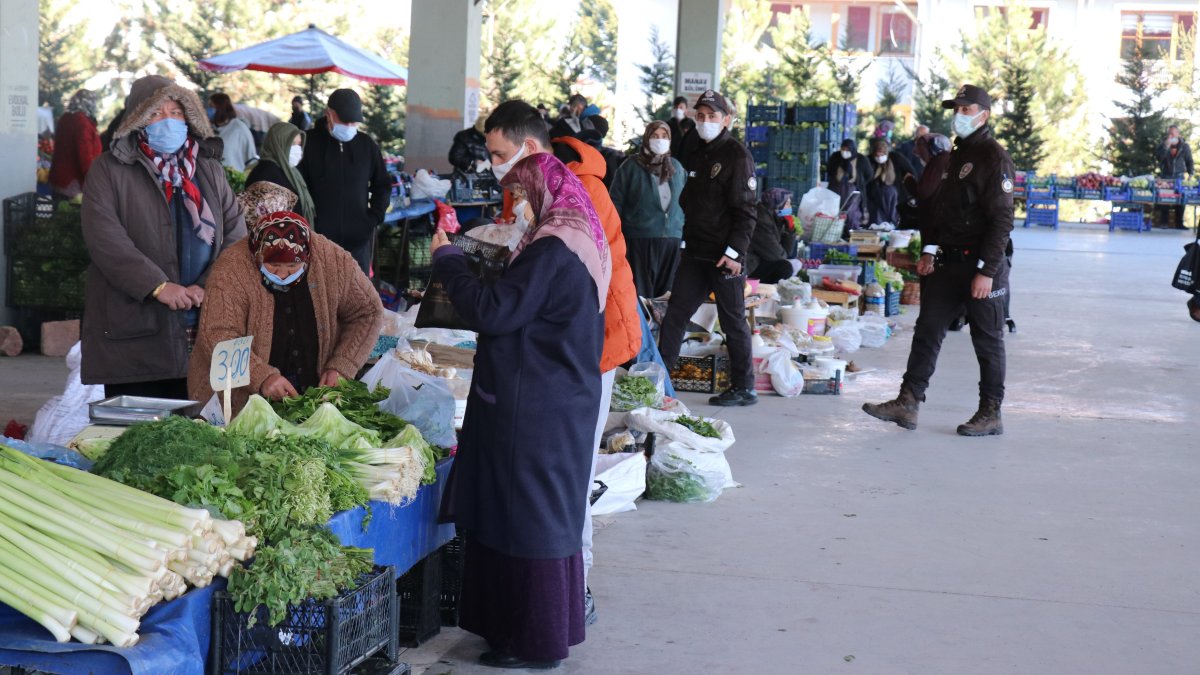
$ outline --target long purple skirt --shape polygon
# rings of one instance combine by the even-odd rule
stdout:
[[[465,546],[463,579],[460,605],[460,627],[485,638],[492,650],[528,661],[546,662],[567,658],[569,647],[582,643],[585,638],[584,609],[584,577],[581,551],[567,558],[546,560],[510,557],[467,539]]]

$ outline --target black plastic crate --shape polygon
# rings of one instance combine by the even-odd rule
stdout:
[[[248,628],[249,614],[235,612],[233,600],[223,591],[215,593],[212,611],[212,631],[208,675],[225,675],[235,673],[253,673],[257,675],[344,675],[363,665],[373,656],[382,657],[388,664],[396,664],[398,653],[398,600],[393,590],[394,569],[389,565],[362,576],[357,586],[333,599],[322,601],[310,600],[289,607],[287,619],[275,626],[269,626],[267,609],[261,607],[255,612],[256,624]]]
[[[781,103],[766,105],[748,105],[747,120],[751,125],[766,124],[779,124],[784,122],[785,110],[785,105]]]
[[[679,356],[675,368],[669,374],[673,386],[676,390],[703,393],[718,393],[731,387],[731,370],[729,357],[723,354],[701,357]]]
[[[4,250],[7,257],[32,256],[47,257],[52,251],[55,258],[89,260],[89,255],[82,235],[80,206],[65,200],[56,201],[48,197],[32,193],[27,193],[3,200],[4,234]]]
[[[440,549],[424,559],[403,575],[396,582],[396,592],[400,605],[398,633],[400,644],[405,647],[417,647],[438,634],[442,626],[441,609],[441,579],[442,565]]]
[[[90,262],[86,259],[50,256],[34,256],[21,254],[8,256],[7,283],[7,306],[18,308],[61,310],[79,312],[83,310],[86,272]]]
[[[442,626],[457,626],[458,622],[462,581],[465,546],[462,538],[457,536],[440,548],[441,558],[441,574],[440,613]]]

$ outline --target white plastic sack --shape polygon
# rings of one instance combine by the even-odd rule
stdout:
[[[797,277],[781,280],[777,285],[780,303],[783,305],[792,305],[805,302],[811,298],[811,286]]]
[[[851,353],[857,351],[862,345],[862,336],[860,330],[860,325],[856,322],[844,322],[829,331],[827,335],[832,341],[834,346],[837,351],[845,353]]]
[[[650,381],[655,387],[655,393],[652,407],[662,408],[665,396],[665,385],[668,375],[664,367],[656,363],[648,362],[634,365],[628,372],[619,371],[616,376],[617,383],[623,377],[643,377]],[[646,405],[644,398],[640,401],[637,397],[625,396],[619,386],[614,386],[610,406],[613,411],[629,411]]]
[[[797,215],[806,230],[811,231],[812,222],[814,217],[819,214],[830,216],[835,216],[840,212],[841,199],[837,193],[827,189],[818,187],[810,190],[801,198]]]
[[[596,459],[596,480],[603,482],[608,488],[592,507],[591,513],[594,517],[636,510],[635,502],[646,490],[646,459],[644,454],[640,452],[600,455]]]
[[[63,394],[51,398],[39,410],[34,421],[26,440],[64,446],[90,424],[88,403],[106,398],[103,385],[83,385],[81,381],[81,344],[77,341],[69,351],[65,360],[70,371]]]
[[[675,441],[688,448],[703,452],[722,453],[736,442],[732,430],[728,423],[722,420],[705,418],[721,434],[721,438],[710,438],[702,436],[673,421],[681,415],[675,412],[662,411],[649,408],[640,408],[629,413],[626,420],[630,428],[645,432],[654,432],[657,436],[656,447],[665,441]]]
[[[796,397],[803,393],[804,385],[804,377],[786,350],[780,349],[775,351],[762,360],[759,365],[760,371],[770,376],[772,386],[776,393],[784,397]]]
[[[417,199],[427,198],[434,199],[444,199],[451,188],[451,181],[447,179],[440,180],[431,175],[426,169],[422,169],[417,172],[413,179],[412,198]]]
[[[889,336],[890,330],[886,319],[874,313],[866,313],[862,318],[860,325],[860,333],[862,340],[862,347],[867,348],[882,348],[886,343]]]
[[[466,232],[466,236],[486,243],[507,247],[510,251],[515,250],[525,232],[525,228],[520,227],[515,224],[493,224],[476,227]]]
[[[396,415],[416,426],[426,441],[439,447],[452,447],[458,443],[455,431],[455,398],[446,380],[438,377],[418,372],[406,366],[395,357],[393,352],[387,352],[361,379],[372,391],[380,384],[392,390],[390,396],[378,404],[381,409]]]

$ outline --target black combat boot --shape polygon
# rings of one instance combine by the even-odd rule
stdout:
[[[989,398],[981,398],[978,410],[967,423],[960,425],[957,429],[958,435],[973,437],[996,435],[1003,435],[1003,428],[1001,414],[1001,400]]]
[[[921,400],[907,386],[902,386],[896,399],[880,404],[865,403],[862,408],[866,413],[878,419],[889,422],[893,422],[905,429],[915,430],[917,426],[919,404]]]

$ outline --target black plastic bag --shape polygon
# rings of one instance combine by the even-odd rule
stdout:
[[[439,328],[465,330],[475,330],[454,308],[450,298],[442,282],[434,275],[431,279],[420,304],[414,325],[418,328]],[[493,283],[501,277],[506,269],[510,252],[507,247],[482,242],[465,235],[448,235],[452,244],[462,249],[467,258],[469,266],[476,277],[486,284]]]
[[[1198,233],[1197,241],[1185,245],[1185,252],[1178,265],[1172,280],[1172,287],[1188,292],[1196,292],[1199,286],[1197,278],[1200,274],[1200,233]]]

